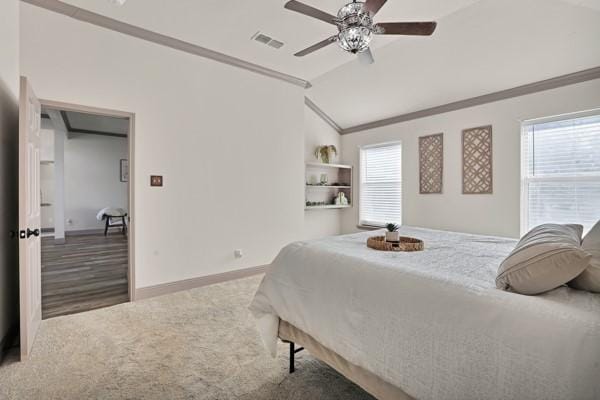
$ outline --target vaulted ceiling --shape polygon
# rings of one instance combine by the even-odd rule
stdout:
[[[113,5],[109,0],[62,0],[67,3],[125,22],[186,41],[307,80],[311,80],[340,65],[355,60],[354,56],[345,53],[336,46],[331,46],[308,57],[298,58],[292,55],[298,51],[330,36],[336,32],[335,26],[284,9],[285,0],[178,0],[174,1],[154,0],[129,0],[121,7]],[[377,20],[435,20],[476,2],[475,0],[390,0],[378,13]],[[308,4],[333,14],[347,1],[343,0],[301,0]],[[258,31],[286,44],[280,49],[275,49],[250,39]],[[374,41],[374,47],[380,47],[393,42],[394,38],[381,36]]]
[[[376,63],[367,67],[359,63],[348,63],[324,74],[312,81],[313,87],[309,91],[309,97],[343,128],[424,109],[600,66],[600,11],[558,0],[483,0],[439,20],[437,31],[431,38],[399,39],[374,52]]]
[[[355,58],[334,45],[302,58],[293,57],[294,53],[333,34],[335,27],[283,9],[286,0],[259,0],[251,1],[229,0],[128,0],[121,8],[106,0],[63,0],[67,3],[134,25],[183,40],[310,81],[313,86],[306,94],[339,125],[343,128],[513,87],[589,68],[600,66],[600,0],[389,0],[376,17],[376,21],[438,20],[438,28],[433,37],[374,37],[372,48],[377,63],[368,66],[358,63]],[[304,0],[308,4],[333,14],[343,5],[344,0]],[[279,50],[251,40],[252,36],[259,31],[286,44]]]

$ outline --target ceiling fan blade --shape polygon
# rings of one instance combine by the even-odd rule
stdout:
[[[375,33],[379,34],[396,35],[420,35],[427,36],[432,35],[436,28],[437,24],[436,22],[399,22],[395,23],[377,23],[375,26]]]
[[[374,63],[374,60],[373,55],[369,47],[368,49],[362,52],[358,53],[358,57],[359,61],[363,64],[369,65]]]
[[[294,54],[297,57],[301,57],[327,46],[328,45],[337,41],[337,35],[328,38],[309,47],[301,51]]]
[[[373,16],[377,13],[386,2],[388,0],[368,0],[365,2],[364,9],[366,10]]]
[[[284,6],[284,8],[318,19],[331,24],[335,25],[335,21],[336,17],[332,15],[320,10],[300,2],[295,0],[289,0]]]

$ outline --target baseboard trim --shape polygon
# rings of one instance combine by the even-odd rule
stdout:
[[[248,277],[268,272],[269,265],[263,265],[211,275],[172,282],[151,286],[136,288],[135,293],[135,300],[141,300],[168,294],[210,285],[224,282]]]
[[[84,229],[82,230],[75,230],[65,231],[65,236],[84,235],[89,235],[102,234],[104,233],[104,229]]]
[[[18,324],[13,324],[9,329],[3,338],[0,339],[0,364],[4,358],[7,354],[9,349],[13,346],[17,339],[19,330],[18,329]]]

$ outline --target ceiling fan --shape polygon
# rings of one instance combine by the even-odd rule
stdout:
[[[300,57],[307,55],[337,41],[341,49],[357,55],[360,61],[369,64],[375,61],[369,47],[373,34],[396,35],[416,35],[427,36],[432,35],[436,28],[437,22],[405,22],[373,23],[373,17],[388,0],[378,0],[354,1],[343,6],[335,16],[295,0],[290,0],[285,4],[285,8],[320,20],[337,26],[338,33],[299,52],[293,55]]]

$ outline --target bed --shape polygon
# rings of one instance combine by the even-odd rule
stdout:
[[[494,281],[498,266],[517,242],[511,239],[440,231],[402,226],[400,234],[424,239],[426,249],[421,252],[382,252],[366,248],[366,238],[379,232],[368,232],[293,243],[282,249],[262,281],[250,306],[266,348],[275,356],[277,338],[306,347],[311,354],[327,363],[380,400],[405,399],[600,399],[600,295],[562,287],[539,296],[524,296],[495,289]]]

